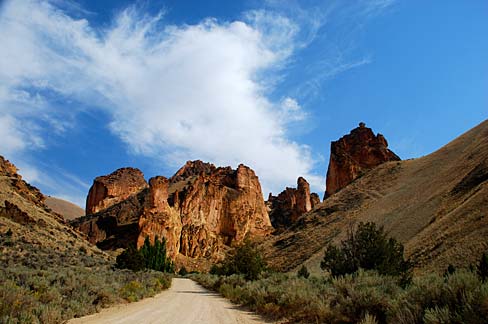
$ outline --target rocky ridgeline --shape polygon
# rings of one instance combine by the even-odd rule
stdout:
[[[5,157],[0,156],[0,176],[9,178],[10,183],[13,189],[20,195],[24,198],[28,200],[38,206],[44,208],[48,208],[45,204],[45,196],[35,187],[31,185],[24,181],[18,171],[17,167],[9,161],[4,158]]]
[[[74,226],[88,235],[89,240],[103,248],[112,249],[125,246],[132,242],[142,245],[147,236],[152,241],[157,237],[166,239],[168,253],[174,260],[180,255],[191,258],[217,258],[225,247],[242,241],[248,236],[263,236],[272,232],[272,228],[263,198],[259,179],[249,167],[240,164],[236,170],[229,167],[217,168],[211,164],[190,160],[171,179],[159,176],[151,179],[147,184],[141,171],[133,168],[120,169],[109,175],[96,178],[87,198],[87,213],[92,214],[73,222]]]
[[[366,127],[364,123],[360,123],[358,127],[352,130],[349,135],[346,135],[336,141],[331,142],[331,148],[329,165],[327,173],[325,198],[337,192],[368,171],[383,163],[390,161],[398,161],[401,159],[394,153],[388,149],[388,143],[382,134],[375,135],[371,129]]]
[[[135,243],[140,248],[147,236],[152,241],[157,237],[166,239],[168,253],[175,261],[181,256],[186,258],[215,260],[222,257],[227,247],[240,243],[247,237],[262,237],[272,232],[274,228],[286,228],[292,225],[303,215],[320,203],[318,195],[310,192],[310,185],[303,177],[298,178],[296,188],[287,188],[275,197],[271,193],[266,203],[263,198],[259,179],[250,168],[241,164],[235,170],[230,167],[216,167],[212,164],[199,161],[189,161],[169,179],[161,176],[154,177],[147,183],[142,172],[134,168],[122,168],[108,175],[95,178],[87,198],[86,216],[73,222],[74,227],[87,234],[89,240],[104,249],[117,249]],[[362,123],[358,127],[331,145],[331,154],[328,172],[326,197],[340,190],[365,172],[387,161],[400,160],[388,147],[386,139],[380,134],[376,135]]]

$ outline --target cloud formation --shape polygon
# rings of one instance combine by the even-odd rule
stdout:
[[[260,177],[265,191],[271,190],[276,192],[286,185],[292,185],[298,176],[305,176],[316,189],[322,186],[322,178],[313,174],[314,159],[308,147],[292,141],[287,135],[287,124],[305,119],[306,115],[296,99],[288,97],[276,102],[270,100],[268,94],[278,71],[289,59],[295,48],[295,37],[299,27],[286,17],[264,11],[251,11],[241,21],[225,22],[209,19],[195,25],[166,25],[163,14],[150,16],[132,7],[120,12],[109,27],[101,28],[91,26],[87,20],[73,18],[48,1],[7,1],[0,10],[0,34],[5,50],[0,51],[0,123],[11,129],[8,147],[0,147],[4,153],[10,150],[25,150],[30,140],[40,146],[47,126],[59,132],[70,131],[66,122],[82,109],[101,110],[111,115],[110,130],[121,139],[134,154],[139,154],[177,166],[189,159],[202,159],[220,165],[234,165],[244,163],[252,167]],[[71,107],[56,105],[56,98],[70,99],[82,104]],[[19,123],[29,123],[33,126],[28,136],[18,128]]]

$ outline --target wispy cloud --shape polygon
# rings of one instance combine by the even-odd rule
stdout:
[[[304,96],[317,94],[325,79],[368,63],[368,58],[350,60],[341,49],[337,55],[327,56],[315,61],[306,84],[308,94],[301,89],[301,96],[291,93],[277,100],[272,100],[270,94],[283,76],[284,68],[293,64],[293,54],[306,48],[319,38],[324,42],[323,33],[331,15],[344,6],[341,2],[330,2],[326,7],[320,2],[304,9],[298,1],[289,1],[288,9],[271,0],[265,8],[244,13],[241,21],[217,21],[209,18],[195,25],[169,25],[164,22],[164,11],[152,16],[136,7],[130,7],[118,14],[109,26],[97,27],[82,18],[94,14],[86,11],[75,2],[67,0],[5,1],[0,8],[0,37],[2,44],[0,55],[0,127],[0,134],[5,140],[0,145],[0,153],[21,155],[30,150],[45,147],[46,131],[62,134],[76,126],[76,115],[84,109],[105,112],[113,120],[107,126],[132,152],[176,167],[188,159],[203,159],[219,165],[249,164],[261,178],[265,191],[279,192],[285,186],[294,184],[298,176],[305,176],[317,191],[323,186],[323,177],[313,172],[316,159],[308,146],[293,141],[289,135],[289,124],[307,122],[308,112],[303,104]],[[28,173],[60,194],[69,189],[73,196],[87,185],[56,171],[58,179],[52,178],[31,166]],[[389,7],[393,1],[365,0],[353,5],[355,14],[369,17]],[[59,104],[60,99],[77,103],[69,106]]]
[[[286,115],[281,102],[273,102],[266,95],[269,86],[266,80],[283,65],[295,49],[296,23],[283,16],[263,11],[248,12],[243,21],[223,22],[207,19],[196,25],[177,26],[164,24],[163,15],[149,16],[132,6],[120,13],[109,28],[96,29],[83,19],[74,19],[49,3],[36,1],[9,1],[1,8],[0,37],[5,40],[8,50],[0,52],[0,79],[5,96],[0,99],[2,115],[10,118],[39,121],[36,115],[40,111],[51,124],[60,123],[59,131],[66,130],[59,115],[70,108],[56,106],[46,93],[86,103],[110,114],[113,120],[108,127],[135,153],[180,166],[186,159],[203,159],[222,165],[235,165],[245,163],[254,168],[262,180],[265,190],[279,191],[287,184],[293,184],[300,175],[313,179],[319,179],[312,172],[314,162],[310,149],[287,138],[286,123],[303,118],[303,113],[295,99],[285,100]],[[12,97],[12,93],[25,91],[26,95],[22,101]],[[70,114],[76,114],[76,108],[71,108]],[[38,181],[50,182],[44,177]],[[23,111],[22,117],[16,111]]]

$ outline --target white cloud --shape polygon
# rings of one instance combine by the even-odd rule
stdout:
[[[307,115],[296,99],[289,97],[285,97],[287,98],[282,99],[280,106],[281,110],[280,112],[280,116],[284,123],[289,122],[293,122],[302,121],[306,119]]]
[[[76,108],[55,106],[43,93],[48,91],[107,112],[112,118],[109,128],[133,151],[178,166],[188,159],[202,159],[221,165],[236,165],[242,162],[252,167],[260,177],[265,191],[281,191],[284,186],[294,184],[298,176],[305,176],[317,189],[323,186],[323,179],[312,174],[314,160],[308,147],[294,142],[287,137],[286,125],[292,121],[302,120],[305,115],[298,102],[290,97],[276,103],[267,98],[267,94],[278,69],[283,66],[293,52],[298,26],[285,17],[263,11],[249,12],[244,21],[220,22],[210,19],[195,25],[164,25],[164,16],[144,16],[133,7],[121,12],[110,27],[103,29],[91,27],[86,20],[71,18],[48,2],[32,1],[8,1],[3,5],[0,15],[0,38],[4,49],[0,53],[0,111],[5,118],[35,122],[42,118],[61,132],[67,130],[64,123],[66,115],[76,114]],[[25,145],[26,141],[20,134],[11,133],[19,142],[12,141],[10,145]],[[12,94],[26,93],[20,98]]]

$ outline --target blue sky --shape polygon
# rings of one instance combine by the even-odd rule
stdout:
[[[324,190],[330,143],[348,132],[361,121],[387,137],[391,149],[405,160],[429,154],[486,119],[488,103],[488,18],[488,1],[357,0],[353,1],[163,1],[17,0],[0,2],[0,38],[2,42],[0,59],[0,153],[20,167],[21,174],[47,194],[62,197],[82,206],[93,178],[124,166],[138,167],[149,177],[156,175],[171,176],[186,160],[201,159],[215,164],[236,166],[242,162],[252,167],[261,179],[264,193],[281,191],[285,186],[294,186],[298,176],[304,176],[320,195]]]

